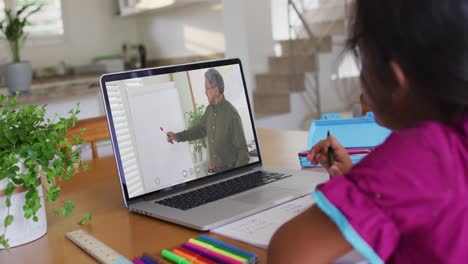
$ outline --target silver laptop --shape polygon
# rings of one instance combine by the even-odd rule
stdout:
[[[313,192],[316,185],[327,178],[326,174],[264,167],[258,142],[241,63],[239,59],[220,60],[107,74],[102,76],[100,82],[125,204],[131,211],[200,230],[208,230]]]

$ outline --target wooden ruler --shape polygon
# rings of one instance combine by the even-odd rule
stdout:
[[[66,233],[65,236],[96,259],[101,263],[110,264],[134,264],[130,261],[111,248],[90,234],[85,231],[80,229],[78,230]]]

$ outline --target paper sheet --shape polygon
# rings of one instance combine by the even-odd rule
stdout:
[[[267,248],[273,234],[280,226],[299,214],[314,204],[313,199],[310,194],[264,211],[247,217],[223,226],[211,230],[209,231],[229,238],[247,243],[258,247]],[[360,254],[355,251],[353,251],[334,262],[336,264],[347,264],[356,263],[363,264],[367,263]]]
[[[309,195],[305,196],[270,209],[217,228],[209,231],[211,232],[263,248],[267,247],[274,232],[283,224],[309,207],[313,204],[313,198]]]

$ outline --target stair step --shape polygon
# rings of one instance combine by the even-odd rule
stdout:
[[[349,15],[344,13],[348,12],[345,9],[344,4],[340,4],[342,5],[334,5],[320,6],[319,8],[306,10],[303,14],[303,16],[308,23],[314,23],[327,22],[346,19]]]
[[[336,34],[342,34],[346,33],[345,25],[345,21],[343,20],[336,20],[338,21],[325,22],[313,23],[309,23],[309,27],[314,35],[314,36],[318,38],[322,38]],[[301,26],[295,31],[298,31],[298,35],[302,36],[306,36],[307,34],[303,26]]]
[[[311,29],[311,30],[317,37],[321,37],[328,36],[335,34],[341,34],[346,33],[345,22],[345,20],[338,20],[336,21],[327,22],[311,23],[309,25]]]
[[[294,71],[297,73],[311,72],[316,70],[316,56],[312,54],[308,55],[302,56],[297,55],[293,56],[269,57],[270,73],[284,74],[292,72],[291,65],[291,59],[293,60],[294,66]]]
[[[293,54],[297,55],[302,54],[312,54],[316,53],[317,42],[312,39],[295,39],[291,40],[287,40],[279,41],[281,48],[283,56],[288,56],[291,54],[290,50],[292,45]],[[318,52],[332,52],[332,36],[327,36],[320,40],[319,48]]]
[[[319,8],[323,7],[340,6],[344,6],[346,1],[347,3],[348,1],[348,7],[350,6],[352,2],[355,2],[352,0],[319,0],[318,7],[319,5]]]
[[[290,111],[290,94],[266,94],[258,93],[254,90],[254,106],[255,114],[256,118],[287,113],[291,112]]]
[[[265,74],[258,74],[255,76],[256,80],[256,85],[255,92],[259,94],[289,94],[292,92],[305,90],[304,79],[304,74],[300,73],[296,74],[295,84],[294,82],[295,87],[292,87],[292,76],[294,75],[288,74],[274,74],[269,73]]]

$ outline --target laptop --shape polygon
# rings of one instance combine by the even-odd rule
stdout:
[[[200,230],[208,230],[311,193],[319,183],[327,179],[327,174],[302,170],[297,171],[274,168],[266,168],[263,164],[241,62],[238,58],[210,61],[106,74],[101,77],[100,84],[125,205],[130,211]]]

